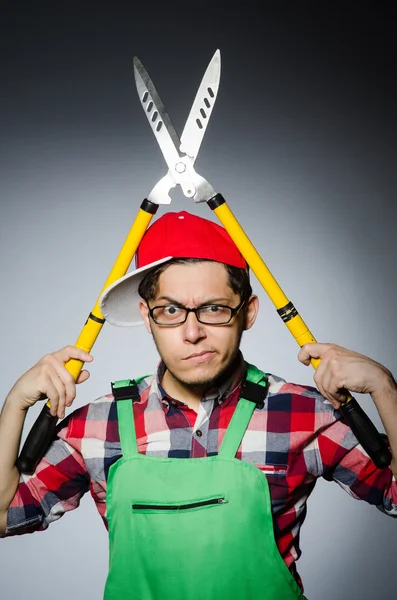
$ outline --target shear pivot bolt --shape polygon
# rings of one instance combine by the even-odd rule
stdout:
[[[186,169],[186,165],[184,163],[180,162],[176,164],[175,169],[178,173],[184,173]]]

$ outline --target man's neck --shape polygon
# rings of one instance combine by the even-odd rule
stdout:
[[[208,388],[208,386],[191,386],[175,379],[167,369],[163,376],[161,383],[162,386],[168,395],[176,400],[179,400],[198,413],[200,402]]]
[[[201,401],[208,391],[221,387],[231,376],[235,372],[239,369],[241,362],[241,356],[240,352],[224,372],[218,377],[209,383],[194,386],[177,380],[167,368],[161,380],[161,385],[169,396],[182,402],[198,413]]]

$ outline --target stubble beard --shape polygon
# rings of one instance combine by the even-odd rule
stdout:
[[[223,380],[227,379],[230,375],[234,368],[237,357],[239,354],[240,345],[244,329],[241,327],[238,333],[237,339],[227,364],[219,369],[219,371],[209,378],[200,378],[195,380],[185,379],[170,369],[165,359],[161,354],[154,335],[151,334],[157,350],[166,369],[175,381],[190,389],[195,392],[202,392],[210,388],[218,385]]]

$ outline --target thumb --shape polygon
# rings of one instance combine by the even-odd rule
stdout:
[[[299,361],[307,366],[309,366],[311,362],[311,358],[316,354],[313,351],[316,344],[308,343],[310,344],[305,344],[301,347],[299,352],[298,355],[298,359]]]
[[[309,358],[303,358],[298,355],[298,358],[304,365],[309,366],[311,363],[311,359]]]
[[[329,348],[329,344],[315,342],[311,343],[307,343],[302,346],[298,354],[298,360],[307,366],[311,363],[312,359],[321,359],[326,350]]]

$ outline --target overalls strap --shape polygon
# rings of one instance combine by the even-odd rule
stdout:
[[[126,380],[120,380],[112,383],[112,392],[116,402],[118,418],[118,425],[120,440],[122,454],[124,458],[130,458],[138,455],[138,450],[137,446],[133,412],[133,401],[139,401],[140,398],[136,381],[128,379]]]
[[[252,365],[246,363],[247,370],[241,388],[240,398],[230,423],[226,431],[218,456],[229,458],[234,458],[240,445],[255,408],[263,408],[265,399],[268,391],[268,382],[266,374],[256,368]]]
[[[246,371],[241,388],[240,399],[226,432],[218,455],[223,457],[234,458],[240,445],[255,408],[263,408],[268,389],[267,375],[249,363],[245,363]],[[133,402],[139,401],[140,397],[136,380],[126,379],[112,383],[112,392],[116,402],[118,416],[120,441],[122,454],[126,459],[138,455],[138,451],[133,413]]]

